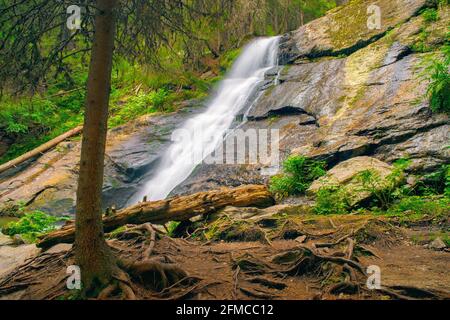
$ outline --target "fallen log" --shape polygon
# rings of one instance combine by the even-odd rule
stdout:
[[[206,192],[202,192],[192,195],[175,197],[170,199],[151,202],[144,202],[117,212],[114,216],[103,217],[103,222],[104,232],[110,232],[122,226],[129,224],[133,224],[138,225],[146,223],[158,224],[162,225],[170,221],[185,221],[196,216],[210,214],[228,206],[243,207],[257,207],[262,208],[271,206],[275,203],[274,199],[266,187],[262,185],[247,185],[231,189],[227,188]],[[73,243],[75,236],[75,228],[74,224],[70,224],[41,238],[37,246],[45,249],[59,243]]]
[[[0,174],[28,160],[37,156],[54,147],[65,140],[69,138],[82,132],[83,127],[79,126],[65,133],[30,151],[17,158],[10,161],[0,166]]]

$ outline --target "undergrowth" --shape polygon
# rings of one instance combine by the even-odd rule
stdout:
[[[38,237],[52,231],[56,229],[56,223],[69,219],[65,217],[55,217],[47,214],[41,211],[33,211],[24,214],[24,216],[15,222],[11,222],[2,229],[2,233],[11,236],[18,234],[26,241],[32,243],[36,241]]]
[[[283,162],[283,173],[272,178],[270,182],[270,190],[277,198],[281,199],[293,195],[299,195],[304,194],[311,184],[312,182],[326,174],[325,168],[326,166],[325,162],[310,159],[303,156],[291,156]]]
[[[0,136],[11,144],[6,153],[0,156],[0,164],[4,163],[21,155],[83,123],[85,95],[86,71],[74,69],[71,80],[61,77],[48,84],[48,88],[43,92],[28,96],[24,95],[20,96],[4,95],[0,100]],[[150,71],[143,67],[131,65],[119,59],[115,62],[112,80],[110,102],[109,128],[116,127],[143,115],[158,112],[171,112],[176,110],[180,102],[187,100],[204,98],[211,87],[218,79],[201,79],[198,75],[188,72],[176,70],[163,72]]]

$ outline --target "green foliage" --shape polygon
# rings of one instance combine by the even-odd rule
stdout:
[[[221,71],[224,72],[229,71],[232,65],[240,54],[242,50],[240,48],[238,49],[230,50],[222,55],[219,62]]]
[[[376,198],[378,206],[382,209],[386,209],[390,207],[396,199],[398,199],[409,191],[401,186],[405,176],[404,172],[410,164],[410,160],[402,159],[394,163],[394,169],[391,174],[384,178],[382,178],[376,170],[366,170],[357,175],[357,179],[361,186],[360,192],[367,192],[371,194]]]
[[[313,160],[302,156],[290,156],[283,164],[283,174],[272,177],[270,184],[270,191],[281,199],[291,195],[297,195],[304,194],[314,180],[319,178],[326,174],[325,168],[326,166],[325,162]]]
[[[148,93],[139,93],[138,95],[130,97],[123,105],[115,105],[111,107],[111,113],[112,115],[109,120],[109,127],[115,127],[125,123],[142,115],[147,114],[153,113],[159,111],[164,111],[166,101],[169,95],[168,91],[164,89],[160,89],[156,91],[152,91]]]
[[[14,143],[0,159],[0,164],[15,158],[29,151],[71,129],[82,124],[85,98],[84,84],[88,75],[77,70],[70,82],[63,78],[58,78],[50,86],[46,94],[41,96],[14,98],[5,96],[0,102],[0,133],[4,133]],[[157,112],[171,112],[177,103],[185,100],[204,97],[212,85],[208,80],[203,80],[190,73],[179,73],[149,72],[144,68],[138,68],[118,58],[114,67],[111,93],[109,127],[116,127],[145,114]]]
[[[450,197],[434,196],[429,197],[419,196],[408,196],[401,199],[392,206],[385,212],[383,211],[379,213],[391,218],[394,217],[401,223],[409,224],[418,221],[422,221],[424,218],[429,219],[431,216],[433,220],[438,223],[445,219],[447,219],[450,213]]]
[[[427,40],[430,34],[426,29],[425,27],[421,27],[420,32],[418,33],[416,42],[413,44],[411,48],[413,52],[422,53],[428,52],[432,49],[427,45]]]
[[[450,75],[448,71],[450,67],[450,45],[446,44],[441,48],[442,58],[436,57],[425,60],[426,66],[421,75],[424,78],[429,81],[427,92],[427,94],[432,111],[437,113],[444,112],[450,114]]]
[[[450,165],[443,165],[440,169],[436,171],[426,175],[419,181],[415,187],[415,194],[429,196],[441,194],[445,194],[450,195]]]
[[[55,223],[62,221],[67,220],[67,218],[56,217],[52,216],[40,211],[34,211],[25,214],[20,220],[16,222],[12,222],[6,225],[2,230],[4,234],[12,236],[18,234],[22,236],[25,240],[31,242],[35,242],[39,236],[47,233],[55,229]]]
[[[329,187],[324,187],[319,190],[316,196],[316,203],[313,210],[317,214],[323,215],[338,214],[345,214],[349,213],[350,209],[350,205],[348,199],[348,195],[345,189],[339,186],[331,186]]]
[[[180,224],[180,222],[174,221],[170,221],[168,224],[167,228],[168,234],[169,237],[173,237],[175,236],[175,232],[177,228]]]
[[[390,175],[383,179],[377,172],[370,170],[363,171],[357,177],[362,187],[355,192],[369,192],[375,196],[375,203],[370,203],[370,210],[374,213],[381,214],[396,218],[401,222],[410,222],[422,220],[425,216],[431,216],[437,219],[446,218],[450,213],[450,166],[446,165],[436,172],[427,175],[412,189],[403,184],[404,178],[404,171],[410,166],[410,161],[405,159],[401,159],[394,164],[394,170]],[[345,187],[339,186],[333,186],[320,189],[316,197],[316,203],[313,210],[317,214],[327,215],[332,214],[344,214],[352,212],[357,212],[368,207],[366,203],[361,206],[352,208],[349,203],[350,196]]]
[[[450,214],[450,198],[446,197],[431,197],[413,196],[409,196],[401,199],[387,211],[392,214],[400,213],[411,211],[418,214],[427,215],[435,215],[440,216],[445,214],[446,215]]]
[[[437,9],[433,8],[426,8],[421,13],[426,23],[434,22],[438,21],[439,17]]]

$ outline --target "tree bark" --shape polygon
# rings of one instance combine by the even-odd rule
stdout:
[[[187,196],[177,197],[171,199],[152,202],[141,203],[132,207],[122,210],[110,217],[105,217],[103,221],[104,231],[109,233],[121,226],[129,224],[142,224],[147,223],[160,224],[164,224],[170,221],[184,221],[196,216],[214,213],[227,206],[244,207],[268,207],[274,204],[274,200],[272,196],[265,186],[255,185],[247,185],[232,189],[225,189],[199,193]],[[37,245],[42,248],[48,248],[59,243],[69,243],[73,242],[74,234],[74,226],[70,224],[61,229],[46,235]]]
[[[79,175],[77,194],[75,233],[75,253],[76,263],[80,267],[83,289],[87,296],[93,290],[108,284],[111,280],[115,265],[114,258],[105,241],[103,233],[101,195],[103,183],[104,167],[104,158],[106,141],[108,112],[115,32],[116,27],[115,22],[117,0],[97,0],[96,5],[97,9],[95,19],[95,32],[88,77],[87,95]]]

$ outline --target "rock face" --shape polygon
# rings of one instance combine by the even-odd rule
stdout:
[[[408,20],[427,4],[427,0],[381,0],[375,1],[358,0],[354,1],[350,1],[347,5],[338,7],[330,12],[325,16],[316,20],[293,32],[285,38],[285,41],[282,46],[281,60],[282,64],[286,64],[300,58],[306,58],[325,56],[334,56],[351,53],[381,37],[391,28]],[[376,14],[379,7],[380,19],[380,24],[376,26],[376,21],[374,21],[374,27],[368,27],[370,17]]]
[[[440,9],[438,22],[426,22],[418,12],[429,3],[423,0],[367,1],[349,1],[349,3],[283,37],[281,47],[280,60],[283,64],[277,84],[266,85],[259,99],[248,112],[249,121],[242,125],[243,129],[267,128],[280,130],[280,151],[283,158],[292,153],[326,160],[330,167],[352,158],[360,156],[369,156],[388,163],[407,156],[413,161],[409,170],[420,172],[429,172],[450,161],[450,151],[447,147],[450,135],[449,117],[444,114],[432,114],[426,96],[428,83],[420,76],[425,59],[437,55],[432,53],[418,53],[413,50],[416,44],[422,41],[430,48],[437,48],[444,42],[447,26],[450,22],[448,6]],[[175,193],[197,192],[224,185],[237,185],[242,182],[265,183],[269,178],[260,174],[262,166],[248,165],[226,165],[220,166],[200,165],[189,179],[176,189]],[[368,16],[367,9],[373,2],[381,7],[382,28],[378,30],[369,30],[366,24]],[[424,40],[420,37],[424,30],[429,36]],[[269,73],[268,80],[273,77]]]
[[[198,112],[203,108],[198,102],[176,113],[165,115],[145,116],[133,122],[109,131],[108,138],[105,165],[105,177],[103,195],[104,208],[114,205],[118,208],[124,207],[130,196],[134,194],[148,175],[151,175],[163,150],[170,144],[172,131],[182,123],[189,116]],[[54,215],[70,215],[74,213],[80,146],[78,141],[64,142],[34,161],[29,161],[16,170],[11,170],[0,175],[0,215],[11,215],[11,210],[18,201],[22,201],[29,209],[41,210]]]

